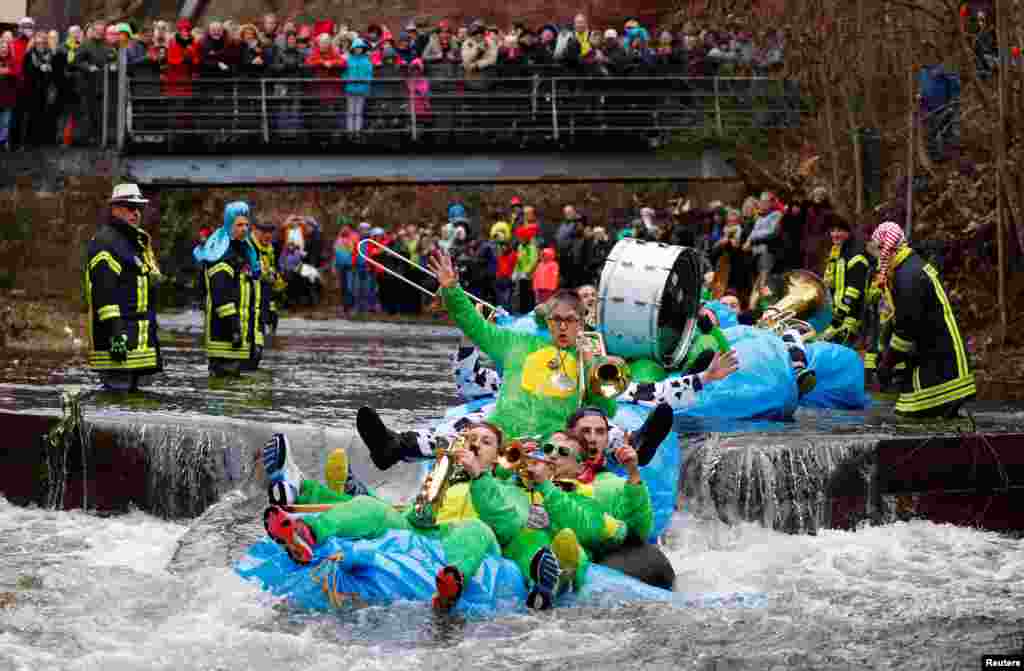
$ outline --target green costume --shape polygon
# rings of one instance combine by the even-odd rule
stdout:
[[[482,521],[471,516],[430,526],[414,524],[413,509],[400,510],[379,499],[368,496],[359,496],[340,503],[327,512],[308,517],[304,520],[312,530],[318,542],[334,536],[348,538],[369,539],[378,537],[390,530],[405,530],[440,541],[448,564],[454,566],[468,579],[472,578],[488,555],[500,556],[501,551],[493,531]],[[303,482],[303,494],[310,496],[316,493],[328,499],[348,497],[320,485],[317,489]],[[467,498],[469,483],[462,483],[451,486],[445,501],[445,508],[452,501]],[[459,496],[458,488],[466,490]]]
[[[613,418],[616,411],[616,401],[586,392],[581,404],[578,394],[578,368],[575,346],[559,350],[548,338],[515,332],[500,328],[486,321],[476,311],[471,302],[459,286],[440,290],[447,310],[455,323],[472,342],[495,361],[504,371],[504,380],[498,396],[495,410],[489,420],[501,428],[506,436],[513,437],[542,434],[547,435],[564,428],[569,417],[582,405],[592,405],[600,408]]]
[[[505,556],[516,563],[525,577],[530,578],[532,560],[541,549],[550,545],[555,534],[564,529],[573,530],[582,549],[580,562],[575,571],[574,582],[577,589],[583,586],[590,562],[588,552],[603,552],[614,548],[624,541],[628,532],[626,525],[603,512],[595,501],[574,493],[568,493],[549,481],[541,484],[530,492],[512,480],[504,480],[487,473],[471,482],[470,493],[481,520],[493,529]],[[531,515],[531,508],[542,507],[547,514],[545,519]]]
[[[654,515],[649,491],[645,483],[631,484],[625,479],[609,471],[601,471],[595,477],[593,483],[594,499],[609,515],[624,522],[631,536],[642,542],[646,542],[654,527]]]

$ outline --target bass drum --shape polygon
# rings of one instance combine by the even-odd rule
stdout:
[[[626,237],[618,242],[609,255],[602,271],[598,296],[598,322],[609,353],[628,359],[650,358],[668,368],[676,368],[683,361],[694,336],[703,283],[700,257],[695,249],[640,241]]]

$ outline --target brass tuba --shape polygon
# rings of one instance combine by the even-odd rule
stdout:
[[[828,290],[821,278],[809,271],[803,269],[784,273],[782,298],[766,309],[757,323],[757,327],[769,329],[781,336],[786,330],[797,329],[806,343],[817,335],[816,329],[806,320],[826,306],[829,300]]]
[[[620,357],[608,355],[603,335],[595,330],[580,333],[577,342],[577,348],[581,369],[583,365],[582,351],[594,352],[594,358],[585,374],[582,369],[579,374],[579,399],[582,404],[586,391],[607,398],[613,398],[622,394],[629,385],[632,379],[631,372],[625,360]]]
[[[415,502],[415,511],[417,518],[427,521],[432,519],[435,512],[442,506],[447,490],[456,476],[464,472],[463,468],[454,461],[454,452],[458,449],[466,447],[476,454],[479,450],[475,440],[471,439],[465,432],[457,436],[449,446],[435,449],[435,464],[425,479]]]

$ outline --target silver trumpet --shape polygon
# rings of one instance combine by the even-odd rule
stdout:
[[[384,252],[396,258],[430,276],[437,280],[437,275],[427,268],[416,263],[374,240],[366,237],[357,244],[357,254],[373,266],[398,279],[432,298],[437,298],[438,294],[390,269],[375,260],[365,253],[364,244],[373,244]],[[492,316],[506,312],[499,308],[468,292],[464,292],[470,299],[492,310]]]

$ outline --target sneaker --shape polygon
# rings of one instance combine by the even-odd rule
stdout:
[[[637,431],[633,435],[633,446],[637,453],[639,466],[646,466],[653,460],[658,448],[672,430],[674,415],[671,407],[665,403],[659,403]]]
[[[568,590],[573,583],[576,572],[582,561],[583,552],[576,535],[572,529],[566,528],[558,532],[551,541],[551,549],[557,560],[562,571],[555,594],[560,594]]]
[[[264,512],[264,524],[268,535],[278,543],[284,546],[290,557],[297,563],[305,565],[310,563],[314,557],[315,537],[311,529],[301,518],[290,515],[278,506],[270,506]]]
[[[435,610],[447,612],[455,606],[463,591],[464,585],[464,578],[460,570],[453,566],[445,566],[436,574],[436,591],[432,599],[432,605]]]
[[[345,493],[349,470],[349,466],[347,454],[344,448],[337,448],[329,454],[325,467],[325,480],[328,487],[337,493]]]
[[[546,610],[552,608],[556,591],[558,587],[562,572],[558,559],[549,547],[545,547],[536,553],[531,563],[531,576],[534,582],[533,587],[527,597],[527,607],[536,610]]]
[[[302,473],[292,461],[289,441],[284,434],[274,433],[264,446],[263,451],[263,465],[268,478],[272,483],[287,480],[297,487],[297,483],[302,481]]]
[[[277,506],[290,506],[296,503],[299,493],[297,488],[291,483],[286,480],[281,480],[271,483],[268,489],[268,498],[270,505]]]

